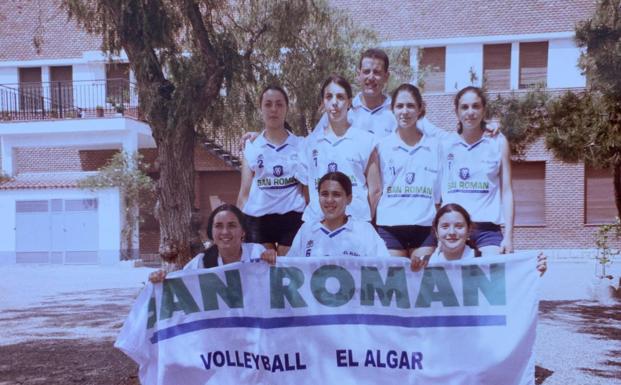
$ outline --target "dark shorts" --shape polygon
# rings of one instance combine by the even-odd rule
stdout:
[[[377,231],[381,238],[385,241],[386,245],[389,250],[403,250],[414,249],[427,246],[434,247],[437,243],[435,238],[432,233],[430,226],[406,225],[401,226],[378,226]]]
[[[500,246],[503,239],[502,231],[500,225],[495,224],[491,222],[474,222],[474,226],[470,236],[470,239],[473,241],[477,248],[488,246]]]
[[[297,232],[303,223],[302,220],[302,213],[293,211],[283,214],[270,214],[258,217],[246,215],[246,223],[248,228],[248,232],[245,238],[246,242],[257,243],[271,243],[286,246],[291,246],[293,240]]]

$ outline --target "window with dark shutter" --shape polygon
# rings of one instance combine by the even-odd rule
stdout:
[[[530,226],[545,225],[545,162],[539,161],[532,162],[512,162],[512,171],[515,212],[515,220],[514,222],[516,226]]]
[[[446,47],[435,47],[433,48],[425,48],[421,50],[420,70],[423,71],[424,76],[423,77],[424,86],[423,88],[425,92],[445,92],[445,73]]]
[[[494,44],[492,45],[484,45],[483,50],[483,78],[485,86],[488,90],[506,90],[510,89],[510,77],[511,55],[511,44]]]
[[[519,52],[519,61],[520,65],[519,72],[519,89],[532,88],[538,85],[546,86],[547,82],[548,42],[530,42],[528,43],[520,43]]]

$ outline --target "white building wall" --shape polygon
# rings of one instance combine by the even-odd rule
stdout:
[[[120,240],[122,220],[119,193],[117,188],[112,188],[95,191],[80,189],[52,189],[30,190],[6,190],[0,191],[0,211],[3,219],[0,223],[0,265],[16,263],[16,201],[27,200],[74,199],[89,199],[96,198],[98,202],[98,255],[100,264],[114,264],[120,260]]]
[[[450,93],[455,92],[464,87],[471,85],[480,86],[482,82],[483,64],[483,44],[458,44],[456,45],[446,45],[446,64],[445,87],[445,91]],[[476,74],[477,80],[473,83],[470,81],[471,73]]]
[[[558,39],[554,40],[550,40],[548,46],[548,63],[547,88],[561,88],[582,87],[586,87],[586,78],[581,72],[577,65],[581,50],[577,47],[572,39]]]
[[[19,82],[19,77],[18,68],[16,67],[0,67],[0,84],[15,84]]]

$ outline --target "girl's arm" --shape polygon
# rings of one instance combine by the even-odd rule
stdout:
[[[500,136],[502,156],[501,161],[501,192],[502,206],[505,225],[505,232],[501,246],[500,253],[512,253],[513,251],[514,210],[514,201],[512,185],[510,150],[509,145],[505,137]]]
[[[253,172],[247,164],[245,157],[242,162],[241,173],[241,185],[237,200],[237,208],[243,209],[248,199],[249,194],[254,174]]]
[[[382,192],[381,177],[379,166],[379,159],[376,147],[372,152],[370,156],[365,175],[368,189],[368,195],[369,205],[371,212],[371,218],[374,218],[375,216],[377,205],[381,196]]]

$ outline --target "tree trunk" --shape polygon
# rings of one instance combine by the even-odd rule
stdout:
[[[158,151],[158,160],[160,167],[160,175],[157,186],[157,195],[158,203],[156,207],[156,213],[160,226],[160,254],[165,261],[174,262],[180,268],[193,257],[190,248],[192,238],[191,229],[191,217],[194,199],[194,169],[193,164],[195,137],[194,129],[190,127],[175,127],[168,129],[167,135],[163,138],[156,139]]]
[[[615,203],[617,210],[617,216],[621,219],[621,162],[614,164],[613,167],[613,177],[614,193]]]

